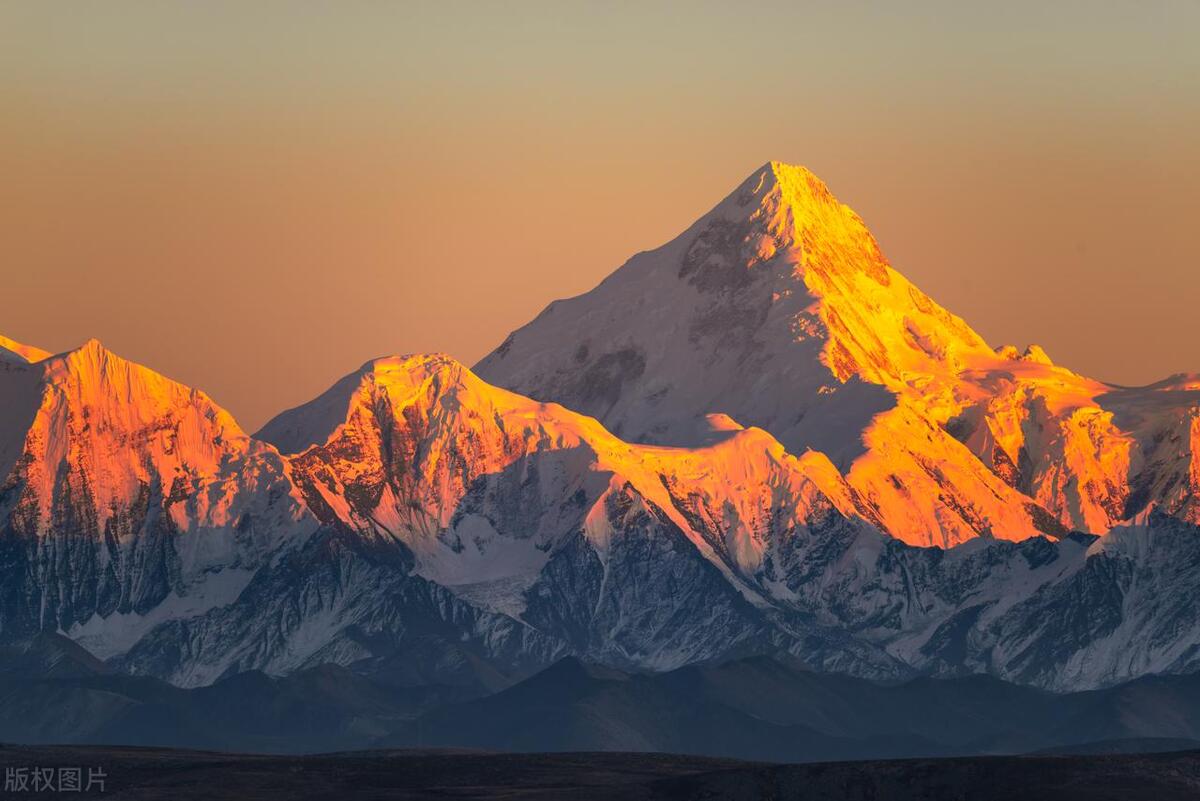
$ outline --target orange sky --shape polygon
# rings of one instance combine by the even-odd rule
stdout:
[[[748,12],[733,4],[169,3],[5,4],[0,11],[0,234],[4,299],[0,332],[54,351],[97,336],[116,351],[209,392],[251,431],[278,409],[304,402],[371,356],[441,349],[470,364],[554,298],[585,291],[635,252],[668,241],[769,158],[806,164],[864,217],[895,266],[996,344],[1040,342],[1057,361],[1102,379],[1137,384],[1200,366],[1200,339],[1193,334],[1200,282],[1194,239],[1200,187],[1200,3],[1067,3],[967,9],[956,3],[811,5],[765,3]]]

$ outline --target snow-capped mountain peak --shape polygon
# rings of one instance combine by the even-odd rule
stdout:
[[[863,221],[806,168],[771,162],[747,178],[737,189],[679,237],[659,249],[637,255],[595,289],[579,297],[556,302],[476,366],[480,375],[539,398],[555,399],[598,416],[623,436],[651,441],[685,442],[697,420],[710,413],[727,413],[740,423],[766,426],[793,449],[813,444],[809,432],[793,429],[805,411],[856,379],[897,391],[929,375],[957,374],[972,358],[990,357],[991,349],[962,320],[945,311],[890,267]]]
[[[475,366],[482,378],[535,398],[556,401],[591,414],[624,439],[678,445],[704,442],[712,414],[769,431],[795,454],[811,448],[828,454],[857,490],[877,507],[887,531],[911,543],[946,545],[982,535],[1016,539],[1078,528],[1101,534],[1151,498],[1184,480],[1137,477],[1141,464],[1173,464],[1171,475],[1185,476],[1192,457],[1163,454],[1160,437],[1122,430],[1118,418],[1132,416],[1132,398],[1053,363],[1041,347],[991,349],[967,324],[932,300],[890,266],[861,219],[805,168],[772,162],[757,170],[716,207],[669,244],[634,257],[589,293],[554,303]],[[1191,401],[1180,392],[1170,396],[1183,416]]]
[[[811,448],[828,454],[860,491],[880,504],[890,532],[909,541],[947,544],[983,533],[1017,539],[1047,530],[1028,506],[941,428],[960,403],[944,393],[956,374],[972,363],[996,359],[992,350],[967,325],[928,298],[889,265],[862,220],[807,169],[771,162],[752,174],[724,200],[671,243],[636,256],[589,293],[553,304],[475,367],[482,378],[535,398],[555,401],[593,415],[625,440],[688,446],[705,440],[709,415],[724,414],[738,424],[766,429],[795,454]],[[948,461],[961,466],[934,473],[928,466]]]

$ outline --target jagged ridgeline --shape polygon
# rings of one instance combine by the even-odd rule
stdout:
[[[1150,673],[1193,671],[1200,659],[1197,423],[1200,379],[1181,375],[1139,390],[1109,386],[1055,365],[1039,347],[996,349],[892,269],[861,220],[808,171],[773,162],[758,170],[673,242],[637,255],[589,293],[554,303],[471,370],[443,355],[375,359],[251,436],[204,394],[119,357],[95,342],[59,355],[0,339],[0,645],[40,644],[31,653],[73,654],[72,661],[195,687],[250,669],[286,676],[333,665],[399,685],[497,689],[567,656],[618,669],[664,671],[696,663],[784,652],[809,669],[874,678],[982,673],[1055,690],[1099,687]],[[87,652],[47,646],[46,637],[68,639]]]

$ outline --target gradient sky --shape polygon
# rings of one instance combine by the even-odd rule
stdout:
[[[552,299],[587,290],[631,255],[671,239],[770,158],[807,165],[865,218],[895,267],[996,344],[1039,342],[1059,362],[1101,379],[1139,384],[1200,366],[1200,262],[1195,244],[1200,198],[1200,3],[878,3],[647,3],[107,2],[3,4],[0,12],[0,333],[47,349],[66,350],[95,335],[115,351],[208,392],[252,431],[277,410],[306,401],[372,356],[439,349],[472,364]]]

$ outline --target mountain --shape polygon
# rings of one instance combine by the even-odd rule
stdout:
[[[872,509],[821,453],[793,456],[763,430],[728,427],[708,445],[687,449],[625,444],[591,418],[489,386],[447,356],[373,360],[311,403],[283,414],[252,439],[205,396],[113,355],[95,343],[6,375],[28,387],[32,421],[2,496],[6,637],[61,631],[118,670],[194,687],[249,669],[284,675],[333,663],[406,686],[442,684],[493,691],[567,654],[626,668],[669,669],[696,662],[784,649],[812,668],[894,679],[922,671],[987,670],[1052,687],[1064,681],[1057,666],[1075,655],[1058,631],[1019,650],[1020,662],[995,656],[1000,628],[1011,638],[1053,627],[1038,604],[1089,574],[1086,542],[1039,539],[944,551],[911,547],[880,532]],[[1188,637],[1164,643],[1158,627],[1138,627],[1147,663],[1179,666]],[[1096,657],[1075,684],[1118,681],[1140,668]],[[1103,598],[1129,596],[1105,577],[1098,584]],[[1073,647],[1099,648],[1089,633]]]
[[[378,359],[335,385],[327,394],[268,423],[258,436],[289,450],[294,477],[322,521],[358,532],[365,540],[397,544],[413,557],[413,572],[481,608],[510,617],[556,638],[554,653],[575,653],[615,664],[668,668],[745,649],[787,647],[805,651],[814,662],[845,659],[844,651],[884,672],[905,671],[894,659],[813,624],[792,605],[774,603],[807,542],[842,532],[849,539],[875,530],[860,518],[866,511],[826,458],[816,454],[794,458],[762,430],[739,430],[713,445],[688,451],[628,445],[590,418],[489,386],[447,356]],[[802,643],[809,635],[841,641],[830,651]]]
[[[787,650],[812,668],[892,679],[922,672],[982,671],[1041,686],[1066,689],[1115,683],[1148,672],[1194,669],[1200,632],[1185,622],[1197,599],[1186,585],[1200,545],[1185,522],[1155,514],[1098,542],[1084,536],[1011,542],[981,538],[949,550],[912,546],[882,533],[876,510],[816,451],[795,457],[763,430],[728,428],[707,445],[686,448],[625,444],[590,418],[489,386],[447,356],[377,359],[334,385],[325,395],[268,423],[258,435],[284,447],[307,503],[326,525],[355,533],[347,540],[396,550],[411,560],[412,575],[503,621],[518,621],[537,646],[521,645],[522,670],[567,653],[623,668],[669,669],[695,662],[774,650]],[[375,614],[364,629],[359,606],[320,619],[330,627],[354,625],[370,639],[385,637],[395,620]],[[1162,546],[1145,551],[1150,535]]]
[[[1200,670],[1200,521],[1195,506],[1198,379],[1181,375],[1143,389],[1108,386],[1055,365],[1039,347],[995,349],[891,269],[861,221],[807,171],[772,162],[674,241],[634,258],[589,294],[553,305],[472,370],[441,354],[372,359],[312,401],[277,416],[252,437],[204,394],[115,355],[95,341],[56,356],[4,340],[0,368],[0,655],[16,675],[96,670],[193,689],[257,672],[279,679],[335,668],[409,695],[468,698],[502,692],[567,657],[633,675],[782,653],[806,670],[892,682],[980,674],[1056,692],[1103,688],[1151,675]],[[768,728],[739,716],[717,726],[768,739]],[[810,738],[810,720],[792,719],[781,742]],[[1111,731],[1090,740],[1192,734]],[[749,717],[770,721],[771,708],[756,707]],[[653,709],[650,695],[627,702]]]
[[[1193,670],[1199,633],[1185,623],[1197,595],[1186,588],[1200,542],[1185,522],[1156,513],[1095,543],[1087,536],[1007,542],[980,538],[950,550],[911,546],[884,533],[875,508],[817,451],[795,457],[763,430],[716,425],[708,444],[690,448],[636,445],[621,441],[589,417],[492,387],[446,356],[376,359],[316,399],[273,420],[257,435],[287,450],[295,482],[324,523],[356,533],[356,541],[395,546],[412,559],[411,571],[473,607],[519,622],[544,637],[537,660],[571,654],[618,667],[664,669],[746,653],[786,650],[813,668],[891,679],[922,672],[986,671],[1022,682],[1063,689],[1112,684],[1147,672]],[[1151,535],[1161,547],[1143,549]]]
[[[311,665],[349,661],[362,653],[352,619],[342,627],[325,627],[331,608],[366,594],[365,614],[382,614],[389,605],[416,629],[408,637],[399,625],[385,626],[390,644],[377,644],[374,652],[395,655],[402,648],[426,649],[415,671],[440,669],[451,682],[465,645],[459,627],[480,612],[440,588],[408,576],[404,552],[380,550],[321,523],[292,477],[293,468],[273,446],[247,436],[230,416],[203,394],[117,356],[93,340],[78,349],[31,364],[3,366],[0,390],[8,400],[2,441],[5,475],[0,492],[0,637],[18,643],[44,632],[60,632],[123,672],[151,675],[187,686],[208,683],[226,674],[263,667],[286,673]],[[505,624],[519,633],[520,625],[507,618],[486,625],[487,636],[497,642]],[[428,644],[439,626],[445,633],[443,650]],[[474,682],[476,669],[467,664],[465,681]],[[350,600],[341,593],[349,583]]]
[[[624,439],[687,446],[703,436],[705,416],[719,414],[772,433],[794,454],[811,448],[828,454],[876,511],[887,533],[912,544],[947,546],[979,536],[1014,539],[1079,530],[1100,534],[1154,505],[1194,520],[1197,382],[1185,377],[1136,391],[1109,386],[1054,365],[1040,347],[992,349],[965,323],[939,306],[891,267],[859,217],[836,199],[822,182],[805,169],[771,161],[677,238],[656,250],[638,254],[589,293],[553,303],[475,366],[479,375],[493,384],[590,413]]]
[[[105,658],[169,615],[229,602],[259,566],[285,543],[317,528],[288,480],[286,464],[274,450],[248,437],[230,416],[204,395],[112,354],[94,340],[75,350],[25,365],[10,365],[0,375],[0,390],[8,400],[0,448],[0,557],[6,578],[0,600],[5,635],[60,629]]]

